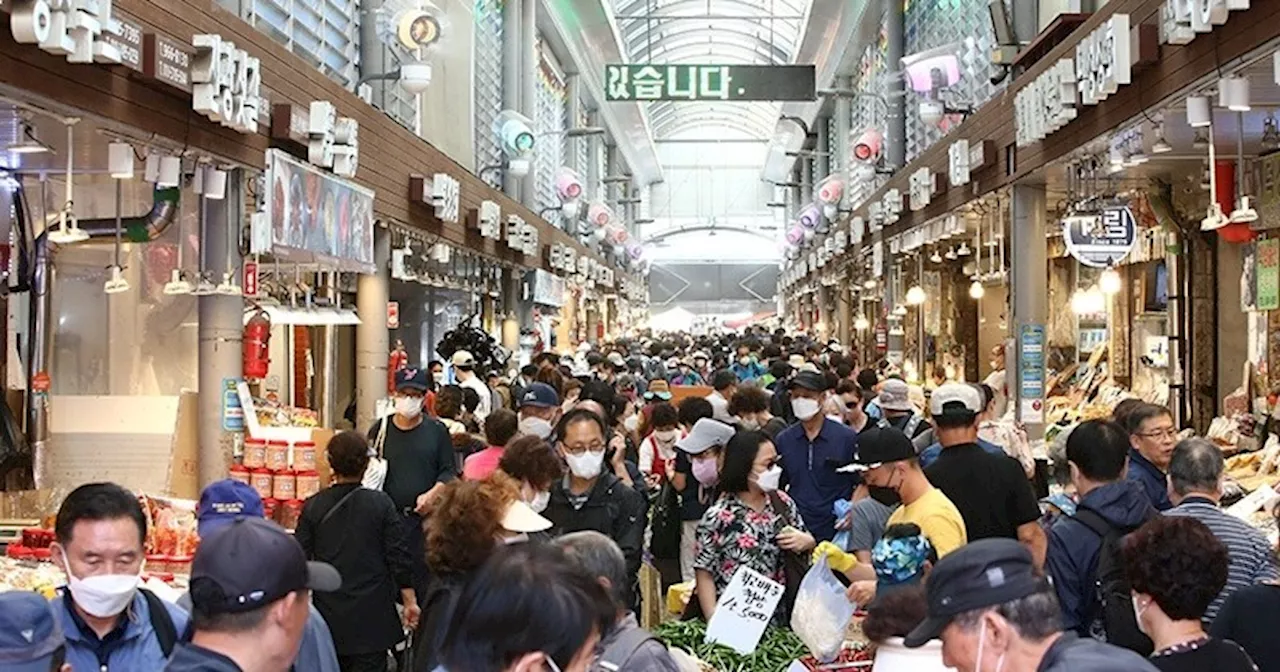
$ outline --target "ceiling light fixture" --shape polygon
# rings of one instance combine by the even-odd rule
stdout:
[[[1209,126],[1212,122],[1212,116],[1208,97],[1202,96],[1190,96],[1186,99],[1187,113],[1187,123],[1194,128],[1201,128]]]
[[[939,252],[935,248],[929,260],[933,263],[942,263],[943,259]]]
[[[962,257],[969,256],[972,254],[972,250],[967,246],[967,242],[962,242],[960,246],[956,251],[956,255]]]
[[[170,281],[165,284],[162,291],[166,295],[174,296],[175,295],[183,295],[192,294],[193,288],[190,283],[183,279],[182,272],[178,267],[171,270],[171,276]]]
[[[1243,223],[1250,223],[1258,220],[1258,214],[1256,210],[1250,206],[1250,196],[1241,196],[1237,202],[1236,207],[1232,212],[1229,219],[1230,223],[1236,224]]]
[[[918,306],[923,304],[927,299],[927,295],[924,289],[918,285],[914,285],[908,289],[905,296],[906,302],[910,305]]]
[[[982,298],[985,294],[985,288],[981,281],[974,279],[969,288],[969,296],[973,299],[977,300]]]
[[[1103,270],[1099,277],[1098,285],[1103,294],[1108,296],[1116,294],[1121,290],[1123,285],[1121,276],[1114,267],[1110,266]]]
[[[868,319],[863,315],[859,314],[854,323],[854,328],[859,331],[864,331],[869,328],[870,324]]]
[[[1232,111],[1242,112],[1251,110],[1249,80],[1244,77],[1237,75],[1228,77],[1224,77],[1219,80],[1219,106],[1224,107]]]
[[[1209,145],[1209,131],[1207,127],[1196,128],[1194,135],[1192,145],[1196,149],[1207,149]]]
[[[893,315],[900,317],[907,315],[907,307],[903,304],[898,304],[893,311]]]
[[[944,256],[946,260],[956,260],[958,257],[955,247],[950,247]]]

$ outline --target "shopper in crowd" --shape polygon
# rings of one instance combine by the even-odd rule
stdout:
[[[479,435],[481,431],[481,423],[477,416],[477,411],[480,406],[480,395],[476,390],[466,387],[462,387],[462,414],[459,420],[465,428],[468,434]],[[470,454],[468,451],[464,456]]]
[[[237,519],[247,517],[264,518],[264,507],[259,493],[248,484],[230,479],[226,479],[207,485],[201,493],[196,510],[197,532],[201,539],[208,538]],[[309,610],[309,615],[294,665],[296,670],[314,670],[318,672],[337,672],[341,669],[334,642],[333,635],[325,619],[313,603]],[[177,604],[189,613],[192,609],[189,591],[178,599]]]
[[[1280,581],[1268,580],[1257,584],[1241,588],[1231,593],[1213,620],[1209,632],[1216,639],[1233,641],[1241,646],[1260,669],[1266,672],[1280,669],[1280,638],[1276,637],[1277,627],[1280,627]]]
[[[343,672],[383,672],[386,668],[387,652],[402,639],[404,629],[416,628],[420,613],[413,583],[413,559],[409,554],[404,526],[395,504],[386,493],[362,487],[362,479],[368,464],[368,443],[356,432],[344,432],[334,436],[325,448],[335,483],[306,501],[294,535],[308,557],[334,566],[344,579],[340,590],[314,595],[315,604],[328,623]],[[397,614],[397,603],[403,605],[403,617]]]
[[[435,402],[435,418],[443,424],[451,437],[467,434],[467,428],[460,420],[463,415],[463,389],[456,385],[446,385],[437,390]]]
[[[1045,568],[1051,577],[1062,611],[1062,626],[1085,637],[1095,634],[1113,641],[1140,641],[1126,622],[1124,632],[1108,632],[1096,585],[1100,558],[1106,538],[1130,533],[1157,514],[1138,485],[1124,479],[1128,441],[1125,431],[1112,422],[1092,420],[1083,422],[1074,429],[1066,443],[1066,457],[1078,500],[1075,515],[1060,517],[1049,531]],[[1117,566],[1119,559],[1110,554],[1107,559],[1108,566]]]
[[[880,420],[884,415],[876,402],[880,387],[880,379],[876,370],[872,368],[865,368],[856,373],[856,381],[862,394],[864,411],[871,420]]]
[[[904,644],[904,638],[927,617],[927,606],[923,586],[917,585],[896,590],[880,597],[866,608],[867,615],[862,624],[863,633],[875,646],[874,672],[947,672],[953,669],[943,664],[941,642],[931,641],[914,650],[907,649]]]
[[[1187,516],[1165,516],[1154,518],[1125,539],[1122,545],[1124,568],[1133,593],[1133,605],[1139,628],[1152,639],[1155,647],[1150,659],[1161,672],[1257,672],[1252,662],[1239,644],[1209,637],[1202,625],[1206,610],[1227,582],[1229,560],[1227,549],[1204,523]]]
[[[709,365],[710,359],[709,355],[705,351],[699,350],[694,352],[692,356],[693,370],[696,373],[705,381],[709,380],[712,372]]]
[[[494,408],[491,389],[476,375],[476,361],[472,353],[465,350],[458,350],[451,356],[451,362],[458,383],[461,388],[474,390],[479,400],[477,408],[473,412],[478,425],[483,425],[488,415]]]
[[[1089,638],[1080,638],[1061,627],[1059,606],[1047,581],[1037,573],[1030,552],[1022,545],[1009,539],[994,538],[975,541],[940,559],[925,582],[929,616],[904,639],[906,647],[916,648],[935,638],[942,639],[943,663],[961,671],[1112,672],[1154,672],[1154,668],[1139,655]]]
[[[1167,470],[1177,438],[1177,430],[1171,413],[1167,408],[1152,404],[1145,404],[1128,413],[1126,420],[1130,441],[1128,480],[1140,485],[1155,508],[1164,512],[1173,506],[1168,494],[1167,479]]]
[[[772,443],[764,433],[745,431],[736,434],[729,440],[720,459],[719,497],[703,517],[697,531],[695,596],[705,618],[712,618],[717,601],[739,568],[747,567],[782,584],[786,582],[784,567],[786,553],[805,554],[816,546],[815,538],[805,531],[805,523],[791,498],[778,490],[784,470],[778,465],[779,456]],[[780,600],[775,617],[787,618],[786,607]]]
[[[561,412],[558,396],[552,386],[539,382],[533,382],[524,387],[523,395],[519,398],[518,419],[518,434],[534,436],[545,441],[550,438]]]
[[[938,439],[938,431],[935,420],[935,426],[915,437],[912,443],[919,449],[921,465],[927,469],[935,462],[942,453],[943,445]],[[978,435],[975,442],[984,452],[994,455],[1003,455],[1008,454],[1001,446],[982,437],[981,432],[983,413],[978,414]],[[988,398],[979,386],[972,386],[977,393],[985,408],[987,408]]]
[[[575,378],[569,378],[565,380],[562,407],[562,411],[566,413],[574,407],[578,402],[583,386],[582,382]]]
[[[736,391],[738,380],[734,372],[726,369],[720,369],[713,374],[712,381],[713,391],[706,398],[711,403],[713,410],[713,417],[717,420],[726,424],[732,424],[732,418],[728,411],[728,402]]]
[[[65,662],[67,657],[66,641],[62,629],[47,600],[36,592],[12,590],[0,593],[0,662],[4,663],[3,669],[13,672],[72,672],[72,666]]]
[[[910,398],[911,392],[907,383],[899,378],[888,378],[882,385],[876,403],[883,413],[884,419],[889,425],[901,431],[912,439],[930,428],[930,422],[916,408]]]
[[[834,509],[835,501],[852,497],[857,480],[853,473],[843,473],[837,470],[852,463],[857,452],[857,434],[847,427],[824,416],[821,410],[829,395],[828,380],[820,374],[802,371],[790,383],[791,405],[799,422],[777,434],[776,445],[788,490],[804,520],[807,528],[818,541],[829,541],[834,537],[836,520]]]
[[[859,449],[855,464],[864,471],[864,479],[868,487],[889,488],[896,492],[902,503],[889,517],[885,528],[904,523],[912,523],[919,527],[939,556],[944,556],[967,543],[965,520],[944,493],[931,485],[920,466],[912,443],[901,431],[891,427],[874,427],[863,432],[859,439]],[[855,565],[842,572],[852,581],[848,593],[851,600],[858,604],[866,604],[876,597],[877,584],[875,580],[868,580],[865,568]]]
[[[609,471],[623,484],[634,489],[640,494],[643,501],[647,502],[648,486],[635,461],[628,459],[625,431],[617,423],[610,397],[605,396],[603,388],[600,395],[605,397],[605,401],[598,401],[594,398],[584,396],[575,409],[587,410],[601,419],[604,423],[606,440],[605,461],[605,469]],[[593,386],[589,385],[585,389],[589,390]]]
[[[570,561],[577,569],[594,578],[608,591],[617,612],[616,620],[598,646],[599,652],[591,669],[596,672],[680,672],[665,645],[640,627],[633,611],[628,607],[626,587],[628,583],[625,558],[615,542],[603,535],[590,530],[566,535],[556,540],[555,544],[563,550]]]
[[[427,413],[432,416],[436,416],[435,404],[437,396],[441,388],[445,386],[446,380],[443,364],[438,360],[432,360],[427,364],[428,376],[428,390],[425,396],[425,400],[424,404]]]
[[[164,602],[140,586],[148,524],[136,495],[113,483],[89,483],[74,489],[62,502],[55,519],[55,542],[52,546],[52,562],[66,574],[67,584],[51,602],[66,639],[66,661],[75,670],[159,670],[173,650],[177,636],[186,630],[188,615],[177,606]]]
[[[675,375],[670,380],[670,385],[688,386],[704,384],[704,379],[702,375],[693,368],[693,362],[689,359],[685,358],[678,361]]]
[[[871,564],[876,578],[876,602],[882,600],[891,592],[922,585],[930,569],[938,560],[937,552],[919,527],[912,523],[891,525],[885,530],[881,539],[876,542],[870,555]]]
[[[534,364],[530,363],[522,366],[510,385],[513,407],[518,409],[525,392],[530,385],[535,382],[535,378],[540,368]]]
[[[665,402],[654,405],[650,422],[654,429],[640,442],[638,467],[652,488],[665,480],[669,463],[673,470],[676,457],[676,442],[682,437],[677,410],[671,404]]]
[[[687,397],[680,402],[678,409],[678,418],[688,446],[701,449],[694,453],[680,447],[678,442],[674,468],[668,474],[674,489],[680,493],[682,529],[681,533],[680,560],[682,580],[688,582],[695,579],[693,564],[697,526],[709,506],[714,495],[718,472],[706,464],[715,464],[719,451],[733,434],[732,428],[712,419],[713,410],[709,401],[701,397]],[[703,419],[716,425],[707,424],[699,437],[689,438],[695,428]],[[710,478],[711,483],[703,485],[698,475]],[[702,466],[695,473],[694,466],[695,457]]]
[[[788,426],[785,421],[772,415],[769,410],[769,394],[761,388],[753,385],[741,386],[730,401],[728,410],[736,426],[743,430],[764,432],[772,440]]]
[[[1041,514],[1037,500],[1019,463],[1000,451],[993,455],[978,445],[978,418],[983,408],[983,401],[977,387],[964,383],[946,383],[934,391],[929,404],[942,450],[937,460],[924,471],[930,482],[947,496],[963,516],[968,540],[996,537],[1015,539],[1026,545],[1038,567],[1043,566],[1046,550],[1046,536],[1038,522]]]
[[[467,481],[451,483],[440,492],[434,513],[427,523],[426,558],[432,573],[430,586],[423,602],[422,629],[415,652],[415,669],[428,672],[436,667],[444,635],[457,607],[457,600],[465,585],[491,556],[509,544],[527,541],[530,534],[545,533],[552,524],[522,501],[517,482],[500,475],[481,482]]]
[[[552,545],[520,543],[492,556],[458,596],[457,608],[442,640],[440,672],[588,672],[600,641],[617,620],[617,609],[604,587],[595,578],[576,568],[561,550]]]
[[[426,388],[425,373],[418,369],[406,368],[397,373],[396,412],[381,419],[368,432],[373,454],[383,456],[387,463],[386,478],[382,489],[391,499],[401,517],[403,533],[413,564],[413,588],[419,599],[424,593],[428,577],[424,557],[422,517],[434,492],[445,483],[456,478],[457,462],[449,432],[440,421],[422,416],[421,397]]]
[[[502,473],[515,481],[520,491],[520,496],[535,512],[542,513],[548,505],[550,498],[550,491],[556,481],[563,477],[564,466],[559,456],[547,442],[534,436],[523,436],[515,439],[508,447],[499,462],[499,468]]]
[[[756,358],[752,356],[749,345],[743,344],[738,346],[736,359],[730,369],[734,374],[738,382],[746,384],[753,384],[768,371],[759,363]]]
[[[469,480],[484,480],[498,468],[498,463],[506,446],[519,432],[519,419],[516,412],[500,407],[491,413],[485,424],[484,431],[486,443],[485,448],[464,458],[463,478]]]
[[[1221,450],[1208,439],[1190,437],[1175,445],[1168,468],[1170,495],[1175,506],[1164,513],[1168,516],[1186,516],[1203,522],[1228,551],[1229,570],[1224,589],[1214,599],[1205,612],[1205,625],[1212,623],[1223,603],[1234,591],[1264,581],[1271,581],[1279,578],[1272,546],[1261,532],[1238,517],[1225,513],[1220,507],[1224,474],[1224,461]]]
[[[779,358],[772,359],[768,366],[768,372],[760,381],[760,387],[771,393],[777,392],[781,384],[784,386],[786,382],[792,374],[793,370],[791,366],[785,359]]]
[[[565,393],[566,379],[559,369],[553,366],[544,366],[538,370],[535,376],[535,382],[541,383],[549,386],[555,391],[558,398],[563,397]]]
[[[258,517],[242,517],[202,541],[193,561],[190,578],[192,632],[190,641],[179,645],[164,670],[171,672],[284,672],[291,668],[305,630],[312,594],[338,590],[343,579],[331,565],[308,561],[300,543],[273,522]],[[157,666],[123,666],[111,669],[138,670],[161,669]],[[82,669],[96,669],[95,664]]]
[[[613,471],[606,470],[605,462],[607,427],[599,413],[579,407],[565,414],[557,428],[557,447],[569,468],[569,473],[552,487],[550,502],[544,514],[555,526],[556,535],[593,529],[616,541],[627,557],[628,575],[634,581],[640,568],[644,531],[647,524],[645,513],[647,502],[639,492],[621,481]]]
[[[842,422],[856,433],[863,431],[871,422],[863,407],[860,391],[856,383],[846,379],[841,379],[835,389],[836,398],[841,408]]]
[[[489,371],[486,377],[486,383],[491,395],[492,403],[491,409],[495,410],[503,408],[512,409],[512,395],[510,387],[503,379],[499,372],[495,371]]]
[[[1005,344],[999,343],[992,347],[990,364],[993,371],[981,382],[992,389],[994,397],[992,401],[991,418],[996,419],[1004,418],[1007,408],[1008,391]]]
[[[1112,411],[1111,420],[1123,428],[1128,428],[1129,416],[1135,411],[1146,405],[1148,403],[1137,397],[1129,397],[1118,401]]]
[[[827,556],[832,568],[853,580],[867,580],[874,578],[871,573],[871,557],[873,549],[886,531],[889,519],[902,502],[894,488],[870,485],[860,484],[854,495],[847,518],[847,542],[843,549],[830,542],[822,542],[818,550]]]

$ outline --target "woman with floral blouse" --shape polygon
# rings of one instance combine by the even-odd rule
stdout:
[[[718,598],[740,567],[748,567],[781,583],[785,583],[784,552],[806,553],[815,546],[814,538],[807,533],[793,501],[778,489],[782,472],[775,447],[765,434],[753,430],[736,433],[727,444],[720,458],[719,498],[707,511],[698,525],[695,556],[696,584],[695,595],[707,620],[712,616]]]

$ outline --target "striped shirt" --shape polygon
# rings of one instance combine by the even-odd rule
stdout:
[[[1210,499],[1198,496],[1190,496],[1183,499],[1182,503],[1164,513],[1164,515],[1189,517],[1204,523],[1219,541],[1226,547],[1229,557],[1228,579],[1223,589],[1206,610],[1203,620],[1206,625],[1212,623],[1223,603],[1230,594],[1239,589],[1267,580],[1274,580],[1279,576],[1270,544],[1262,533],[1242,520],[1225,512]]]

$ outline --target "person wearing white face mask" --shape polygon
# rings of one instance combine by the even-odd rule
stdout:
[[[1065,672],[1082,669],[1091,672],[1152,672],[1157,669],[1137,654],[1096,640],[1062,632],[1060,609],[1049,581],[1036,573],[1030,551],[1013,539],[987,538],[966,545],[940,559],[926,580],[927,618],[904,639],[905,647],[916,648],[937,637],[942,640],[943,663],[959,672]]]
[[[774,446],[762,432],[743,431],[732,435],[720,456],[720,496],[704,515],[697,529],[697,554],[694,560],[697,605],[706,619],[712,617],[717,601],[739,568],[746,566],[785,585],[787,579],[783,564],[788,553],[804,554],[815,547],[814,537],[808,533],[793,501],[779,490],[783,472]],[[789,617],[789,606],[781,600],[774,615],[783,622]]]
[[[535,436],[525,435],[514,440],[507,448],[499,462],[499,470],[519,484],[520,498],[539,514],[548,507],[552,485],[563,476],[564,466],[559,456],[547,442]]]
[[[519,430],[521,434],[535,436],[546,441],[550,438],[557,420],[562,410],[558,396],[551,386],[537,382],[527,385],[519,399]]]
[[[764,390],[755,386],[743,386],[736,393],[729,403],[729,414],[738,420],[736,424],[742,429],[752,431],[763,431],[772,441],[787,425],[786,421],[776,417],[769,411],[769,394]]]
[[[778,433],[775,440],[785,479],[791,485],[789,490],[808,528],[819,541],[831,541],[835,535],[837,521],[832,507],[839,499],[852,499],[857,480],[855,474],[836,471],[853,462],[857,452],[857,434],[848,427],[823,415],[822,410],[831,386],[822,374],[810,371],[801,371],[790,382],[789,389],[791,409],[799,422]]]
[[[600,532],[614,540],[627,558],[628,576],[634,580],[640,568],[646,517],[646,502],[639,492],[622,481],[605,465],[606,439],[605,422],[598,414],[588,409],[579,408],[567,412],[558,425],[557,446],[570,471],[561,481],[553,484],[549,503],[544,514],[555,526],[555,535],[588,530]],[[632,594],[632,603],[638,602],[638,596]]]
[[[408,367],[398,372],[396,378],[395,413],[376,422],[367,434],[372,454],[385,457],[387,475],[382,489],[390,497],[401,515],[405,536],[414,565],[413,588],[420,601],[425,592],[428,574],[424,559],[422,521],[432,497],[443,485],[457,477],[457,462],[449,432],[440,421],[423,415],[423,396],[427,390],[426,371],[415,367]]]
[[[140,588],[147,523],[136,495],[116,484],[93,483],[77,487],[62,502],[55,521],[56,542],[52,547],[52,561],[66,573],[68,585],[51,603],[66,638],[66,662],[75,670],[160,670],[189,622],[185,611]]]
[[[676,455],[676,443],[682,436],[677,411],[671,404],[663,402],[652,406],[650,422],[654,429],[640,444],[638,450],[638,466],[651,487],[657,487],[667,476],[668,464],[673,468]]]

